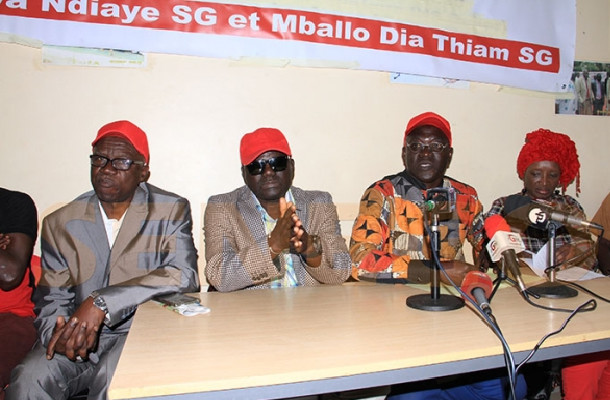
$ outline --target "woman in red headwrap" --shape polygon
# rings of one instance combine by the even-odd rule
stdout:
[[[544,225],[531,223],[524,218],[523,211],[533,201],[548,207],[549,209],[581,219],[586,220],[585,212],[578,201],[565,193],[567,186],[576,180],[576,194],[580,193],[580,164],[574,142],[567,135],[544,129],[539,129],[527,134],[525,141],[517,159],[517,171],[524,185],[520,193],[496,199],[487,215],[499,214],[506,218],[513,229],[521,234],[526,250],[537,254],[548,241],[548,228]],[[596,269],[595,245],[589,233],[572,226],[559,226],[556,233],[555,265],[562,269],[573,266],[577,266],[590,270]]]
[[[576,194],[580,193],[580,164],[574,142],[567,135],[544,129],[539,129],[526,135],[525,143],[520,151],[517,162],[517,172],[524,186],[520,193],[496,199],[487,215],[499,214],[506,218],[512,229],[520,234],[527,250],[537,254],[548,241],[548,233],[547,226],[529,222],[527,215],[528,206],[533,200],[551,209],[586,221],[585,212],[578,201],[565,193],[567,186],[576,180]],[[596,355],[588,355],[573,357],[564,360],[564,367],[561,372],[562,378],[562,390],[565,395],[564,400],[581,400],[610,399],[610,353],[604,352]],[[555,265],[564,268],[576,266],[591,270],[596,269],[595,245],[590,233],[570,226],[559,226],[556,231]],[[524,372],[528,386],[528,399],[548,399],[554,384],[559,384],[558,362],[544,365],[536,364],[526,366]]]

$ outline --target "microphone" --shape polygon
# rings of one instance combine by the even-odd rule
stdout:
[[[496,262],[502,258],[505,265],[511,273],[519,286],[519,290],[523,293],[527,290],[522,278],[516,254],[516,250],[520,252],[526,249],[519,234],[511,231],[509,225],[502,216],[495,214],[485,219],[484,226],[486,234],[490,241],[487,245],[487,249],[491,257],[492,261]]]
[[[530,207],[529,206],[528,217],[529,221],[535,224],[542,224],[547,225],[549,221],[553,221],[572,226],[578,227],[582,227],[586,229],[591,229],[604,230],[601,225],[588,221],[579,218],[562,212],[552,210],[551,208],[541,205],[535,202],[534,201]]]
[[[448,208],[443,202],[438,202],[431,200],[427,200],[423,202],[423,207],[424,211],[433,212],[446,212]]]
[[[538,229],[546,230],[549,221],[554,221],[559,223],[577,227],[582,227],[586,229],[594,229],[601,230],[605,229],[601,225],[588,221],[579,218],[560,211],[556,211],[549,207],[539,203],[525,196],[519,195],[510,195],[505,201],[504,214],[508,218],[514,218],[525,222]]]
[[[427,190],[427,199],[423,203],[422,207],[424,211],[442,213],[452,212],[455,210],[456,196],[455,189],[451,188],[432,188]]]
[[[491,315],[492,311],[488,299],[491,296],[493,285],[491,278],[486,274],[480,271],[469,271],[466,275],[461,285],[461,289],[470,299],[474,300],[487,315]]]

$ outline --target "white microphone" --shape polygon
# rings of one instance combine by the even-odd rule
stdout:
[[[524,244],[519,234],[511,231],[509,225],[502,216],[495,214],[485,219],[484,226],[486,234],[490,241],[487,245],[487,249],[491,257],[492,261],[496,262],[502,258],[505,265],[511,273],[516,281],[521,292],[525,292],[526,288],[522,278],[516,253],[525,250]]]
[[[466,275],[460,287],[463,292],[470,298],[476,302],[479,306],[487,315],[491,315],[492,311],[488,299],[491,296],[493,285],[491,278],[486,274],[480,271],[469,271]]]

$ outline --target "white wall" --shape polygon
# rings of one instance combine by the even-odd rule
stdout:
[[[146,69],[43,66],[40,49],[0,42],[0,172],[0,186],[30,193],[41,213],[90,189],[88,159],[90,144],[100,126],[112,120],[131,119],[148,133],[151,151],[151,183],[189,198],[194,208],[196,244],[201,240],[201,204],[212,194],[228,191],[242,184],[238,152],[241,135],[263,125],[280,128],[290,141],[297,165],[295,184],[303,188],[328,190],[337,202],[357,202],[364,189],[374,180],[402,169],[400,154],[403,131],[409,117],[428,109],[444,115],[453,125],[455,157],[448,174],[477,188],[486,210],[495,198],[522,189],[516,173],[516,158],[527,132],[542,127],[569,134],[577,144],[581,160],[582,192],[579,199],[590,217],[610,190],[609,172],[610,126],[609,117],[554,115],[554,98],[534,93],[504,89],[494,85],[471,84],[469,91],[391,83],[388,73],[378,72],[251,65],[232,61],[168,55],[149,54]],[[610,0],[578,1],[576,60],[610,62]],[[574,195],[574,184],[567,193]]]

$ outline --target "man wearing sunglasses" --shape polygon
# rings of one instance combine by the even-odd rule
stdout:
[[[149,184],[149,152],[146,134],[130,121],[116,121],[103,126],[92,144],[92,154],[90,158],[92,191],[85,193],[44,219],[41,234],[42,262],[42,277],[34,293],[34,299],[39,340],[22,363],[14,369],[6,399],[67,399],[88,388],[88,399],[105,399],[108,385],[116,367],[136,307],[157,295],[198,290],[197,255],[192,236],[192,223],[189,201]]]
[[[231,192],[210,197],[205,212],[204,221],[206,266],[205,273],[211,288],[225,292],[249,288],[269,288],[342,283],[349,277],[351,261],[341,234],[336,210],[329,193],[318,191],[308,191],[292,186],[295,166],[290,147],[283,134],[275,128],[261,128],[243,136],[240,143],[241,170],[245,185]]]

